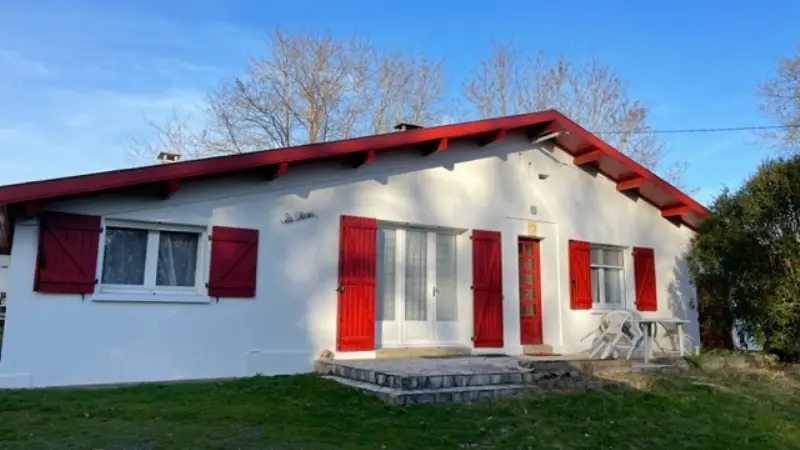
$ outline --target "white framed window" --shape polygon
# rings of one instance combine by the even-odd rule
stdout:
[[[208,238],[206,227],[149,223],[132,221],[106,220],[101,237],[97,269],[98,287],[92,299],[100,301],[208,302],[209,298],[205,293],[205,255]]]
[[[592,301],[594,307],[606,308],[623,307],[624,303],[625,282],[624,273],[624,248],[591,244],[591,269]]]

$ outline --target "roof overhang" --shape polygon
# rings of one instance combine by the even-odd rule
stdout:
[[[480,145],[488,145],[504,138],[508,132],[524,130],[532,142],[551,140],[573,156],[576,165],[600,171],[616,182],[618,191],[634,192],[661,210],[664,217],[696,228],[698,221],[708,214],[708,210],[690,197],[554,109],[540,112],[473,121],[307,145],[119,170],[9,185],[0,187],[0,252],[10,251],[13,220],[17,217],[36,214],[38,202],[133,187],[156,186],[164,199],[177,191],[184,180],[247,171],[263,171],[265,180],[273,180],[290,170],[293,165],[320,160],[344,158],[355,168],[373,161],[378,153],[401,148],[426,155],[447,149],[450,142],[457,139],[474,139]]]

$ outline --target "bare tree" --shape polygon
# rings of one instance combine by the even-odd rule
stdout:
[[[292,35],[276,29],[268,39],[268,54],[253,59],[242,74],[226,82],[208,95],[202,112],[203,123],[192,130],[176,117],[164,124],[152,124],[156,135],[152,141],[139,141],[133,156],[153,158],[153,153],[168,148],[172,151],[179,148],[186,157],[194,157],[230,154],[347,138],[390,131],[392,126],[401,121],[415,122],[430,125],[444,119],[441,103],[444,86],[441,63],[421,56],[382,51],[358,38],[341,39],[328,34],[298,33]]]
[[[611,68],[594,59],[582,64],[575,64],[560,55],[553,58],[543,53],[531,56],[517,48],[512,42],[504,43],[493,43],[489,55],[479,61],[479,67],[469,75],[463,84],[464,96],[481,117],[487,117],[551,109],[556,109],[643,165],[658,172],[677,185],[681,184],[681,177],[685,168],[684,162],[665,166],[666,149],[653,133],[648,133],[650,128],[647,122],[649,110],[642,102],[630,98],[626,84]]]
[[[185,155],[196,155],[198,151],[198,136],[193,133],[191,126],[191,116],[173,111],[172,115],[161,123],[145,118],[145,123],[151,130],[152,139],[133,138],[130,145],[131,155],[135,160],[151,163],[155,162],[154,158],[160,151]]]
[[[783,128],[764,132],[763,135],[774,143],[779,150],[792,154],[800,153],[800,46],[796,55],[784,58],[779,61],[776,74],[769,80],[760,86],[761,102],[761,110],[767,117],[778,122]]]

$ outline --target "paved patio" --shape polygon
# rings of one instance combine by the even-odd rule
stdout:
[[[590,361],[580,355],[558,356],[477,356],[423,357],[370,360],[322,360],[317,362],[316,371],[330,379],[361,390],[374,393],[390,403],[400,404],[469,401],[485,398],[511,395],[530,390],[554,389],[595,388],[610,384],[626,384],[614,379],[597,376],[598,372],[619,371],[630,372],[633,368],[630,361],[620,360]]]

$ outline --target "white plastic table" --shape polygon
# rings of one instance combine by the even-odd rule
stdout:
[[[665,325],[668,324],[673,324],[677,326],[678,334],[680,357],[684,356],[684,339],[683,326],[689,322],[688,320],[681,319],[674,317],[639,317],[636,321],[644,333],[644,363],[649,364],[651,356],[651,345],[650,341],[653,337],[654,333],[650,332],[654,330],[653,324],[659,324]]]

